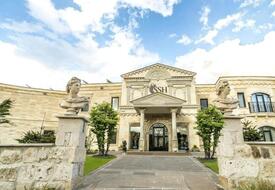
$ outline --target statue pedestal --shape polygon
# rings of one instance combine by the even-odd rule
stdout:
[[[75,115],[64,115],[56,117],[60,120],[59,121],[58,127],[56,135],[56,141],[55,143],[58,148],[63,149],[67,149],[65,150],[72,153],[66,158],[67,162],[66,168],[69,168],[70,174],[70,186],[66,188],[72,190],[78,189],[78,185],[80,180],[83,175],[84,169],[84,164],[86,157],[85,138],[86,140],[86,127],[88,120],[83,117]]]
[[[219,176],[220,184],[227,190],[231,189],[234,186],[231,175],[232,175],[231,171],[236,171],[235,166],[233,166],[232,161],[235,155],[235,150],[237,146],[241,146],[244,145],[243,130],[241,122],[242,117],[236,116],[229,116],[225,115],[224,118],[224,127],[221,133],[220,141],[218,145],[217,154],[219,170]]]
[[[80,116],[76,116],[72,115],[73,116],[68,115],[65,115],[61,116],[57,116],[59,120],[59,124],[56,136],[56,143],[54,143],[58,146],[65,146],[74,147],[85,148],[86,131],[86,127],[88,120],[85,118]]]

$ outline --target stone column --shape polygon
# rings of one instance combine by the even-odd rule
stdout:
[[[65,189],[73,189],[73,190],[78,188],[77,186],[80,180],[83,175],[84,164],[86,156],[85,140],[86,136],[86,131],[87,119],[83,117],[75,115],[65,115],[61,116],[57,116],[59,120],[58,127],[56,135],[56,141],[55,143],[57,148],[60,148],[60,150],[66,150],[67,152],[71,152],[70,157],[69,157],[65,167],[69,168],[66,172],[70,171],[65,175],[70,177],[67,179],[70,181],[70,185]]]
[[[139,149],[140,151],[144,151],[144,121],[145,113],[145,109],[141,109],[139,110],[140,112],[140,134],[139,145]]]
[[[178,144],[177,135],[176,122],[177,124],[176,119],[176,115],[177,109],[171,109],[172,117],[172,151],[174,152],[178,152]]]

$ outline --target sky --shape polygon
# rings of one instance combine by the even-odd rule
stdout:
[[[215,83],[219,76],[275,76],[275,0],[137,0],[0,0],[0,83],[4,83],[41,88],[64,90],[66,83],[73,75],[89,83],[106,82],[106,79],[115,82],[121,82],[121,74],[158,62],[192,71],[197,73],[196,78],[197,83]]]

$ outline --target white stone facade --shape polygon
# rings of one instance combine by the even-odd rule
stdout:
[[[234,114],[253,120],[258,127],[269,126],[271,137],[266,131],[266,141],[275,140],[275,135],[272,127],[275,127],[275,108],[273,104],[275,93],[275,77],[242,77],[238,76],[232,77],[220,77],[215,84],[196,84],[195,79],[196,73],[173,67],[161,64],[155,64],[121,75],[122,83],[83,84],[79,94],[90,98],[90,108],[97,103],[106,102],[112,103],[112,98],[118,98],[118,109],[120,120],[117,129],[116,142],[111,146],[111,150],[117,150],[125,139],[129,149],[145,151],[154,150],[177,151],[192,149],[195,144],[198,148],[202,146],[200,139],[196,134],[195,125],[196,127],[196,113],[200,109],[202,101],[207,101],[210,106],[216,97],[216,87],[220,80],[224,80],[228,81],[231,89],[230,96],[236,99],[243,94],[245,105],[241,106],[234,110]],[[0,128],[0,144],[12,144],[16,143],[15,139],[20,137],[26,131],[31,129],[36,130],[56,130],[57,126],[57,120],[55,115],[65,112],[58,107],[59,102],[66,96],[65,91],[60,91],[37,89],[0,84],[0,101],[10,97],[14,102],[10,119],[13,124],[8,126],[4,126]],[[82,112],[81,115],[88,116],[88,112]]]

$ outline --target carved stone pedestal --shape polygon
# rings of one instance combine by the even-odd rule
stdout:
[[[236,116],[225,116],[224,119],[224,126],[218,147],[217,152],[218,161],[219,169],[219,177],[221,185],[227,190],[231,190],[233,188],[234,184],[234,180],[232,177],[233,172],[239,170],[239,168],[236,168],[237,164],[233,161],[235,155],[235,151],[236,147],[245,146],[243,136],[243,131],[241,121],[242,117]]]
[[[70,177],[71,185],[66,189],[77,189],[78,181],[79,183],[80,179],[83,175],[84,164],[86,156],[85,141],[86,135],[86,131],[87,119],[83,117],[75,115],[71,116],[64,115],[66,116],[58,116],[59,122],[59,124],[56,136],[56,143],[55,141],[56,146],[60,148],[61,149],[65,149],[68,151],[72,152],[68,158],[68,163],[66,167],[70,173]]]

